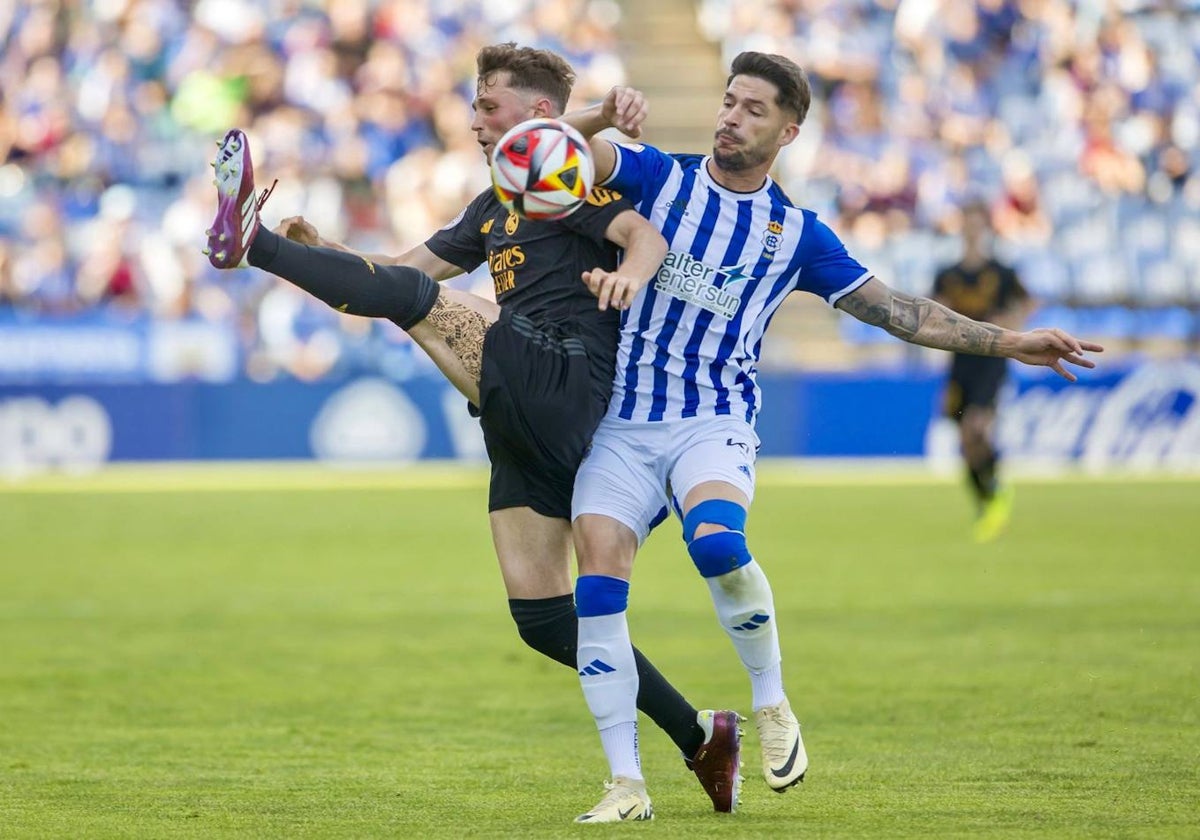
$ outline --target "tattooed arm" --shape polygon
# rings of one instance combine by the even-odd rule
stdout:
[[[837,301],[836,306],[861,321],[884,329],[902,340],[923,346],[962,353],[1013,358],[1030,365],[1045,365],[1072,382],[1076,377],[1062,365],[1063,361],[1085,368],[1095,368],[1095,363],[1082,357],[1083,351],[1102,352],[1102,346],[1079,340],[1056,328],[1018,332],[971,319],[927,298],[914,297],[892,289],[877,279],[873,277],[862,286]]]
[[[876,278],[872,278],[863,286],[839,300],[837,306],[861,321],[884,329],[891,334],[908,342],[938,349],[989,356],[1002,356],[1009,355],[1000,349],[1001,338],[1008,331],[994,325],[975,321],[927,298],[914,297],[890,288]]]

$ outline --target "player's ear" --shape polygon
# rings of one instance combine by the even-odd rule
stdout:
[[[781,131],[779,137],[779,143],[780,147],[788,145],[796,139],[799,131],[799,124],[794,122],[788,122]]]
[[[562,115],[548,98],[542,97],[535,101],[533,108],[533,116],[536,118],[556,118]]]

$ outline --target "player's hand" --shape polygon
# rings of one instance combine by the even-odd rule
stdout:
[[[274,230],[275,233],[302,244],[313,246],[321,245],[321,239],[316,228],[301,216],[291,216],[283,219]]]
[[[597,268],[583,273],[581,277],[589,289],[598,299],[598,309],[605,312],[611,306],[620,311],[628,308],[646,282],[618,272],[611,272]]]
[[[1076,382],[1076,376],[1069,370],[1063,366],[1064,362],[1083,368],[1091,369],[1096,366],[1094,362],[1084,357],[1083,352],[1103,352],[1104,347],[1095,343],[1080,340],[1059,329],[1043,329],[1017,333],[1012,357],[1026,364],[1047,366],[1069,381]]]
[[[602,102],[602,114],[609,124],[632,138],[639,138],[642,132],[642,126],[648,114],[649,106],[644,94],[639,90],[626,86],[614,86]]]

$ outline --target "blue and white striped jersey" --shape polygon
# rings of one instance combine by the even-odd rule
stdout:
[[[670,155],[645,145],[618,145],[616,168],[605,184],[623,194],[663,233],[670,249],[653,282],[645,287],[622,317],[622,332],[609,415],[638,422],[699,416],[736,415],[753,425],[761,404],[756,377],[762,339],[773,315],[790,291],[801,290],[817,294],[832,304],[867,281],[872,274],[848,255],[840,239],[809,210],[796,208],[772,180],[753,193],[738,193],[719,186],[708,174],[705,155]]]

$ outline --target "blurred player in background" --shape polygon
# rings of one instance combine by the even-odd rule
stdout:
[[[746,521],[755,486],[756,418],[762,399],[755,380],[762,339],[773,314],[791,291],[806,290],[862,320],[909,342],[942,349],[1016,358],[1028,364],[1045,365],[1073,381],[1063,363],[1095,367],[1082,353],[1103,349],[1054,329],[1019,333],[965,317],[933,301],[894,291],[848,255],[840,239],[810,211],[795,207],[768,175],[780,149],[794,141],[812,100],[806,75],[794,62],[781,56],[746,51],[735,58],[719,110],[711,155],[670,155],[647,145],[620,146],[593,136],[597,183],[621,191],[666,237],[670,250],[654,280],[622,315],[622,332],[612,398],[578,474],[573,510],[579,571],[576,587],[581,685],[598,727],[613,781],[603,799],[578,821],[640,820],[652,812],[638,753],[635,699],[638,688],[626,616],[630,578],[635,555],[664,503],[679,515],[689,554],[708,587],[718,616],[749,675],[765,780],[772,790],[783,791],[803,779],[808,763],[799,725],[784,692],[777,618],[769,581],[747,546]],[[645,112],[639,92],[616,87],[600,106],[571,115],[571,122],[587,136],[612,126],[627,131]]]
[[[492,469],[489,498],[491,530],[512,613],[523,641],[541,653],[574,669],[576,664],[577,618],[572,594],[570,505],[576,469],[609,399],[621,311],[658,267],[667,249],[661,235],[620,197],[604,191],[565,219],[554,222],[527,222],[504,208],[489,188],[425,243],[396,258],[359,254],[327,242],[302,218],[285,219],[276,233],[259,228],[258,211],[267,194],[256,195],[246,136],[236,129],[228,134],[215,160],[220,206],[209,236],[209,260],[220,269],[249,264],[285,278],[343,313],[390,319],[409,332],[467,399],[480,420]],[[478,82],[472,128],[487,159],[503,133],[525,119],[562,115],[575,77],[568,63],[552,52],[503,44],[484,47],[477,56]],[[696,711],[640,653],[634,653],[639,679],[638,706],[672,738],[719,811],[733,810],[731,777],[737,776],[739,739],[735,712]],[[493,274],[497,303],[435,283],[486,263]],[[581,278],[588,278],[600,298],[599,304]]]
[[[998,478],[999,455],[993,440],[997,398],[1006,377],[1007,359],[955,352],[951,363],[945,398],[945,414],[959,426],[961,447],[977,508],[975,539],[981,542],[992,540],[1002,531],[1010,515],[1013,496],[1012,485],[1001,485]],[[996,259],[992,251],[993,230],[989,207],[984,201],[972,201],[962,208],[962,255],[959,261],[940,270],[934,280],[933,299],[950,309],[972,318],[1015,330],[1020,328],[1035,305],[1012,268]]]

